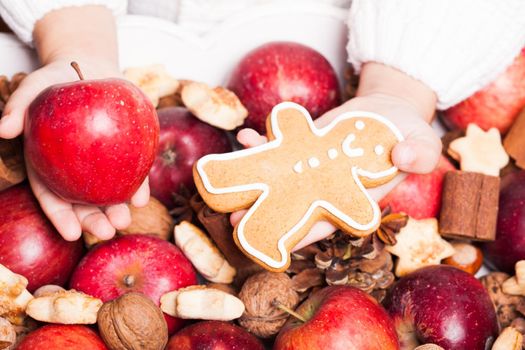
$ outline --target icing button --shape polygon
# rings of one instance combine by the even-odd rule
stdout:
[[[378,155],[382,155],[384,152],[384,147],[381,145],[376,145],[374,149],[375,154]]]
[[[320,164],[320,163],[319,159],[315,157],[312,157],[308,159],[308,163],[311,168],[315,168],[319,166]]]
[[[303,172],[303,170],[302,161],[298,161],[294,166],[293,168],[294,172],[299,173],[299,174]]]
[[[338,151],[334,148],[330,148],[328,151],[328,157],[333,160],[334,159],[338,156]]]
[[[355,125],[356,129],[361,130],[363,130],[365,126],[365,123],[363,121],[359,120],[360,121],[356,121]]]

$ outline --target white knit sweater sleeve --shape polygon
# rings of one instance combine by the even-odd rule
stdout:
[[[116,15],[120,15],[126,13],[127,4],[127,0],[0,0],[0,15],[5,22],[22,41],[28,44],[32,44],[32,34],[35,23],[50,11],[65,7],[89,5],[103,5],[108,7]]]
[[[438,108],[445,109],[466,98],[495,79],[513,60],[520,52],[525,42],[525,0],[354,0],[350,10],[348,25],[350,29],[348,47],[349,60],[358,72],[364,62],[373,61],[392,66],[421,81],[431,88],[438,95]]]

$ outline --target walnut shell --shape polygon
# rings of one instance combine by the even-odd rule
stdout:
[[[168,241],[172,234],[174,225],[174,220],[170,215],[168,209],[159,201],[153,197],[151,197],[148,203],[145,207],[139,208],[135,207],[132,205],[128,205],[131,215],[131,224],[125,229],[119,231],[119,233],[124,235],[129,234],[151,234]]]
[[[151,300],[142,294],[138,293],[128,293],[112,301],[105,303],[99,311],[97,321],[100,334],[107,346],[112,350],[162,350],[166,346],[168,339],[168,332],[167,325],[162,312]]]
[[[244,284],[239,294],[239,297],[245,305],[245,311],[243,315],[239,320],[239,324],[255,335],[263,338],[267,338],[277,334],[288,318],[288,314],[279,309],[274,305],[279,304],[294,310],[299,302],[299,294],[294,290],[294,285],[289,276],[283,273],[276,273],[263,271],[248,278]]]
[[[499,323],[502,329],[509,326],[513,320],[520,316],[520,315],[516,308],[520,301],[521,296],[514,296],[505,294],[502,290],[502,284],[510,277],[508,274],[501,272],[493,272],[480,278],[480,282],[483,284],[489,295],[494,305]]]

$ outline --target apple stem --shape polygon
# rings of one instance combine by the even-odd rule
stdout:
[[[274,307],[278,308],[279,309],[284,312],[285,312],[301,321],[301,322],[306,323],[307,321],[306,319],[299,314],[288,307],[276,301],[273,302]]]
[[[74,61],[70,63],[70,64],[76,72],[79,77],[80,80],[84,80],[84,78],[79,66],[77,62]]]

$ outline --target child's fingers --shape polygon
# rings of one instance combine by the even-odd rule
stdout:
[[[42,209],[48,218],[63,238],[69,241],[73,241],[79,239],[81,235],[81,226],[74,212],[71,204],[63,200],[57,196],[41,183],[30,167],[27,167],[27,172],[31,187]]]
[[[230,221],[231,225],[235,227],[240,221],[242,218],[247,212],[247,210],[239,210],[241,211],[233,212],[230,216]]]
[[[131,216],[129,208],[126,204],[118,204],[107,207],[104,211],[109,221],[114,228],[119,229],[124,229],[128,227],[131,223]]]
[[[249,148],[253,147],[258,146],[267,142],[269,142],[268,141],[267,137],[261,135],[256,131],[252,129],[248,128],[244,128],[246,129],[242,129],[238,132],[237,137],[238,142],[242,144],[245,148]]]
[[[401,142],[394,147],[392,154],[392,158],[395,165],[402,171],[413,173],[430,173],[437,165],[441,152],[442,145],[440,139],[429,125],[424,124],[408,136],[405,141]]]
[[[298,250],[315,242],[319,241],[326,238],[332,234],[338,229],[330,223],[326,221],[319,221],[314,224],[307,235],[291,250],[294,251]]]
[[[11,139],[21,134],[23,130],[25,114],[29,105],[38,94],[42,90],[44,86],[34,81],[31,76],[29,76],[23,80],[20,85],[10,97],[4,109],[4,114],[0,120],[0,138]]]
[[[149,183],[149,179],[147,176],[146,178],[137,191],[132,197],[131,200],[131,204],[134,206],[139,208],[147,205],[149,201],[150,194]]]
[[[106,216],[100,208],[92,206],[75,204],[73,205],[73,209],[77,217],[81,224],[83,231],[88,232],[99,238],[103,240],[107,240],[111,238],[115,235],[115,228],[111,224]]]

